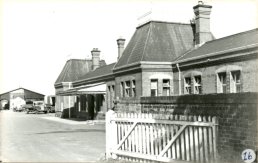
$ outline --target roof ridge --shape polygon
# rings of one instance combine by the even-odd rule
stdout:
[[[136,29],[140,28],[148,24],[155,23],[164,23],[171,24],[186,25],[190,25],[190,23],[176,22],[174,22],[170,21],[172,22],[168,21],[154,20],[150,20],[150,21],[144,23],[139,25],[139,26],[136,27]]]
[[[85,61],[92,61],[92,59],[87,58],[83,59],[75,58],[70,58],[72,59],[68,59],[67,62],[70,61],[74,60]],[[100,59],[100,61],[105,61],[105,59]]]
[[[82,61],[86,61],[88,59],[82,59],[74,58],[70,58],[72,59],[68,59],[67,62],[69,61],[78,60]]]
[[[147,43],[149,39],[150,34],[152,30],[152,25],[153,27],[152,23],[151,23],[149,28],[147,36],[144,47],[143,52],[143,53],[142,57],[140,61],[144,60],[142,59],[145,58],[145,51]]]
[[[246,31],[241,32],[226,36],[216,39],[209,41],[208,41],[204,44],[209,43],[211,43],[212,42],[221,40],[226,39],[230,37],[236,36],[237,35],[241,35],[247,33],[249,33],[253,31],[258,30],[258,28],[254,28],[256,29],[253,29]]]

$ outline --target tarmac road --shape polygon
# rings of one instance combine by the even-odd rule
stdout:
[[[54,121],[49,119],[54,119],[53,114],[27,114],[23,112],[1,111],[0,114],[0,161],[5,162],[88,162],[95,161],[104,156],[105,150],[105,124],[95,124],[95,125],[79,123],[62,123],[62,120],[56,120]]]

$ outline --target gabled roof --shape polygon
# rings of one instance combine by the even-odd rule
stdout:
[[[79,78],[77,81],[73,82],[73,85],[76,86],[81,85],[83,83],[88,83],[94,80],[98,80],[100,81],[105,80],[105,77],[112,77],[113,71],[112,72],[114,65],[117,63],[113,63],[108,65],[102,66],[98,68],[93,71],[87,73]]]
[[[23,89],[23,90],[35,93],[40,95],[45,96],[44,94],[38,93],[34,91],[32,91],[28,89],[26,89],[22,87],[16,89],[14,89],[4,93],[0,94],[1,95],[5,94],[16,91],[17,90]]]
[[[194,43],[194,38],[193,27],[189,24],[175,23],[155,21],[151,21],[137,28],[133,36],[124,51],[123,54],[115,66],[115,69],[119,69],[117,68],[128,65],[142,61],[159,62],[169,62],[173,61],[181,55],[193,47]]]
[[[208,56],[206,55],[212,56],[216,55],[216,54],[230,51],[239,50],[245,48],[250,47],[254,45],[258,46],[258,29],[254,29],[252,30],[251,30],[236,34],[225,37],[211,41],[207,42],[201,46],[185,54],[177,59],[177,62],[179,62],[197,59],[198,58]]]
[[[72,59],[71,59],[67,61],[64,67],[58,77],[55,83],[56,84],[63,82],[72,82],[77,80],[82,76],[91,71],[92,67],[92,60],[73,59]],[[105,61],[103,60],[100,61],[100,66],[106,65]]]

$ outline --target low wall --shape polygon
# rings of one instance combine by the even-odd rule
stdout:
[[[239,93],[237,94],[220,94],[198,95],[171,96],[167,97],[145,97],[129,99],[123,99],[118,101],[116,109],[119,112],[134,112],[168,114],[194,115],[217,116],[219,125],[218,128],[218,142],[217,146],[219,157],[219,162],[238,163],[242,163],[241,155],[243,150],[248,149],[252,149],[257,152],[258,147],[257,138],[258,133],[257,130],[257,105],[258,93]]]

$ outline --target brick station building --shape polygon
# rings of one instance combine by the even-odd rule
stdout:
[[[135,32],[125,48],[125,39],[118,39],[118,58],[117,62],[106,65],[104,61],[100,61],[100,50],[96,49],[92,49],[92,60],[84,61],[77,61],[81,64],[76,64],[77,60],[69,60],[59,76],[55,85],[57,98],[56,101],[56,110],[60,111],[63,117],[92,119],[103,118],[106,111],[114,107],[114,101],[124,100],[138,97],[159,96],[179,96],[189,94],[213,94],[224,93],[257,92],[258,83],[257,76],[258,64],[257,60],[258,48],[258,29],[251,30],[239,33],[219,39],[215,39],[210,29],[210,17],[212,6],[201,3],[193,7],[195,15],[195,20],[187,24],[172,22],[150,21],[137,27]],[[89,65],[93,65],[91,69]]]

